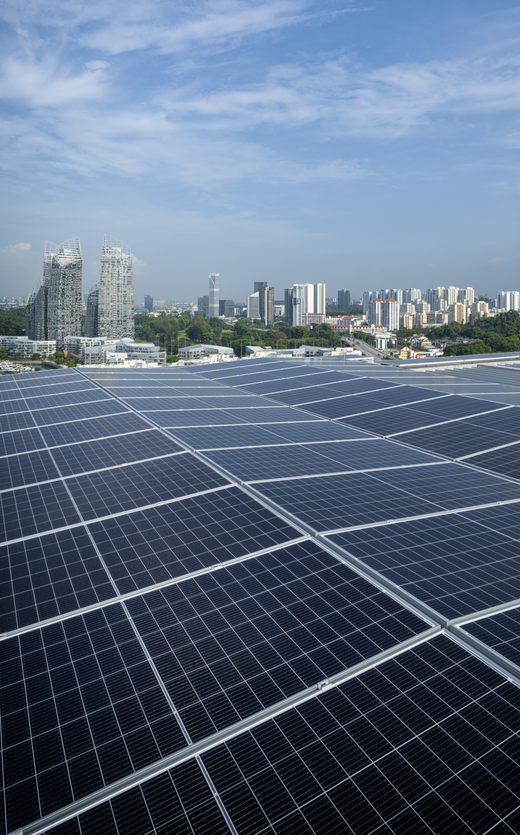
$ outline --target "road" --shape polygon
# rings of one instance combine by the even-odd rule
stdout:
[[[373,346],[362,340],[357,340],[351,339],[349,341],[352,347],[356,348],[369,355],[379,359],[383,359],[387,352],[380,351]]]

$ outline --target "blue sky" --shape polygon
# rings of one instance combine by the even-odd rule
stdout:
[[[78,234],[83,247],[85,292],[97,281],[102,234],[119,236],[135,253],[135,298],[149,292],[158,298],[193,299],[207,291],[207,274],[220,271],[221,297],[243,300],[257,280],[268,280],[281,298],[284,287],[299,281],[326,281],[329,296],[342,286],[353,292],[399,286],[473,285],[479,293],[520,288],[519,204],[520,200],[520,5],[479,0],[340,2],[333,0],[213,0],[193,2],[78,0],[4,0],[0,14],[1,176],[0,295],[26,294],[41,274],[44,239],[58,243]]]

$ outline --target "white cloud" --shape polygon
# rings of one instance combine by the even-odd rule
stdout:
[[[489,260],[488,263],[492,265],[501,265],[505,262],[505,258],[503,257],[496,257]]]

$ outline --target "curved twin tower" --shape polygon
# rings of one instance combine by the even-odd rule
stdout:
[[[43,277],[30,293],[27,305],[26,334],[31,339],[55,339],[57,349],[63,349],[65,336],[82,336],[82,256],[79,238],[72,238],[58,246],[45,242]],[[132,261],[130,249],[118,239],[104,235],[101,255],[100,280],[90,291],[88,296],[85,335],[91,337],[103,337],[109,339],[134,337],[134,303]]]

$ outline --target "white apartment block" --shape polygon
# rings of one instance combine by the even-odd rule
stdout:
[[[30,359],[35,354],[42,356],[46,356],[53,355],[56,351],[56,340],[50,340],[30,339],[25,336],[10,336],[2,335],[0,338],[0,350],[6,351],[8,355],[13,357],[18,354],[25,359]]]

